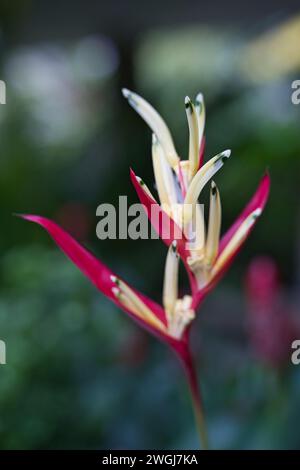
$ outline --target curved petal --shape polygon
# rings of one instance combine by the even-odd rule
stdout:
[[[231,154],[231,152],[229,149],[220,153],[212,158],[204,165],[200,168],[191,181],[187,190],[186,195],[184,201],[183,216],[184,226],[191,221],[193,215],[194,209],[200,194],[206,184],[223,165],[227,161]]]
[[[145,321],[133,311],[125,306],[112,291],[117,286],[113,280],[116,276],[107,266],[100,261],[85,248],[81,245],[70,235],[54,222],[49,219],[40,216],[32,215],[22,215],[18,215],[26,220],[39,224],[46,230],[59,247],[65,254],[97,288],[144,327],[156,335],[165,339],[168,337],[152,325]],[[135,289],[132,288],[126,284],[134,293],[152,312],[155,317],[166,326],[165,312],[162,307],[155,302],[140,293]]]
[[[168,127],[165,122],[157,111],[147,101],[137,94],[125,88],[122,89],[123,96],[127,99],[129,103],[135,110],[144,120],[149,126],[156,135],[160,142],[164,150],[166,158],[168,161],[171,167],[175,168],[178,164],[179,158],[176,151],[170,131]]]

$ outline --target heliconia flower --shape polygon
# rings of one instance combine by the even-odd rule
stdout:
[[[230,229],[220,239],[221,225],[221,201],[219,192],[215,182],[211,182],[208,224],[206,228],[204,216],[201,206],[197,202],[202,190],[208,182],[230,157],[231,151],[225,150],[203,164],[204,146],[205,107],[202,94],[198,93],[194,105],[188,97],[184,98],[189,130],[189,155],[187,160],[180,160],[168,127],[162,118],[154,108],[140,96],[124,88],[122,93],[128,100],[130,104],[148,124],[153,132],[152,145],[152,156],[155,182],[158,194],[158,203],[143,181],[131,169],[131,178],[138,195],[154,227],[166,244],[170,245],[173,240],[177,240],[178,250],[188,272],[193,296],[193,307],[196,308],[205,295],[215,284],[226,271],[253,228],[264,207],[268,197],[270,184],[270,179],[268,173],[263,177],[256,192],[250,202]],[[157,213],[161,213],[161,219],[157,218]]]
[[[203,419],[200,395],[195,371],[190,356],[188,336],[190,323],[195,317],[195,311],[193,307],[193,298],[189,295],[180,298],[178,294],[178,283],[179,257],[177,251],[177,244],[174,240],[168,250],[166,261],[162,299],[162,305],[158,304],[136,290],[114,273],[110,269],[79,243],[69,234],[54,222],[47,218],[35,215],[19,214],[24,219],[39,224],[45,229],[59,247],[65,254],[98,289],[137,322],[141,326],[169,345],[173,351],[177,354],[181,361],[187,376],[190,388],[196,416],[196,420],[204,447],[207,447],[207,438],[203,423]]]
[[[100,291],[144,328],[166,343],[179,357],[186,373],[194,408],[197,426],[204,448],[208,447],[200,392],[189,348],[189,331],[196,314],[196,310],[203,298],[225,271],[251,231],[267,200],[270,183],[268,173],[263,177],[255,194],[231,228],[220,239],[221,223],[221,204],[219,192],[215,183],[211,182],[210,207],[207,229],[205,225],[204,214],[197,201],[204,186],[224,164],[230,156],[230,150],[223,151],[203,165],[205,112],[204,102],[201,93],[196,98],[194,105],[188,97],[185,101],[189,132],[189,155],[188,160],[181,161],[175,149],[171,134],[163,120],[150,104],[136,94],[126,90],[122,91],[130,103],[151,127],[153,132],[152,147],[152,156],[155,179],[159,198],[158,203],[144,182],[131,169],[131,178],[140,199],[154,227],[168,247],[165,268],[161,305],[142,294],[113,272],[53,221],[36,215],[20,215],[25,219],[41,225],[49,234],[60,248]],[[188,273],[191,287],[190,295],[178,296],[178,275],[181,258]]]

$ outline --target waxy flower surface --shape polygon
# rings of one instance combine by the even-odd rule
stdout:
[[[221,204],[219,192],[215,183],[211,182],[209,215],[207,227],[205,225],[204,214],[197,202],[203,188],[228,159],[230,155],[229,149],[220,153],[204,164],[204,137],[205,109],[202,94],[198,95],[194,104],[186,97],[185,104],[189,130],[189,155],[187,160],[180,160],[175,148],[170,132],[163,120],[150,104],[136,94],[124,89],[123,93],[130,103],[149,125],[153,131],[152,154],[155,180],[159,198],[157,202],[146,185],[131,171],[131,178],[140,199],[151,221],[165,243],[169,246],[165,264],[164,284],[162,290],[162,305],[158,304],[135,289],[113,272],[53,221],[36,215],[22,215],[23,218],[41,225],[49,234],[60,248],[97,288],[143,327],[168,344],[178,355],[184,367],[190,388],[199,432],[203,443],[203,447],[207,447],[207,438],[204,423],[201,399],[196,376],[189,349],[189,332],[191,323],[195,318],[197,308],[204,297],[225,271],[251,231],[267,200],[270,182],[268,174],[263,177],[255,194],[231,228],[220,239],[221,221]],[[178,293],[178,275],[181,258],[189,276],[191,292],[187,295],[180,297]],[[153,206],[161,217],[153,219]]]

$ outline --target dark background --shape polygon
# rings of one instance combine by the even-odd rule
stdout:
[[[35,213],[52,217],[95,252],[110,267],[148,295],[160,301],[166,249],[160,241],[97,240],[95,230],[97,222],[96,207],[103,202],[117,204],[119,195],[128,195],[129,203],[138,201],[129,179],[130,166],[153,188],[149,130],[121,96],[122,86],[134,89],[157,107],[168,122],[181,156],[187,157],[188,136],[183,102],[186,94],[192,97],[201,89],[207,103],[207,158],[226,148],[232,148],[232,159],[216,177],[222,195],[223,231],[229,226],[254,191],[263,172],[268,168],[272,179],[272,193],[266,211],[227,276],[203,304],[192,337],[212,443],[214,448],[299,448],[298,417],[300,380],[297,367],[290,364],[290,347],[276,322],[278,317],[286,326],[293,318],[293,333],[297,338],[300,311],[299,304],[299,107],[291,103],[291,83],[300,77],[300,20],[298,2],[160,2],[66,2],[0,1],[0,78],[7,83],[7,105],[0,105],[0,199],[1,221],[0,244],[0,338],[7,342],[7,365],[0,367],[0,448],[192,448],[198,445],[188,394],[179,367],[165,347],[142,331],[97,292],[67,259],[61,254],[41,229],[11,216],[16,212]],[[250,265],[259,256],[268,257],[268,261],[279,273],[266,309],[269,314],[259,337],[253,339],[252,316],[256,322],[246,277]],[[270,340],[275,346],[266,354],[261,344]],[[285,352],[279,355],[276,345]]]

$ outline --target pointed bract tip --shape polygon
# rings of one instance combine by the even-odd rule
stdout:
[[[271,177],[268,169],[266,169],[264,174],[261,180],[263,180],[262,181],[266,188],[266,197],[267,199],[270,190],[271,182]]]
[[[262,179],[266,180],[268,183],[269,185],[271,181],[271,179],[270,172],[268,166],[265,170],[265,171],[263,175]]]
[[[115,275],[111,275],[110,278],[113,283],[117,284],[118,279],[117,278]]]
[[[141,182],[141,178],[135,174],[134,170],[131,167],[130,170],[130,178],[133,184],[133,185],[137,185],[137,184],[141,185],[140,180]]]
[[[171,245],[173,252],[176,252],[177,250],[177,241],[175,240],[174,239]]]
[[[25,220],[37,223],[42,225],[40,222],[48,220],[44,217],[42,217],[38,215],[29,214],[19,213],[13,213],[14,216],[21,218]]]
[[[136,177],[136,175],[133,169],[131,167],[129,168],[130,174],[131,177]]]

